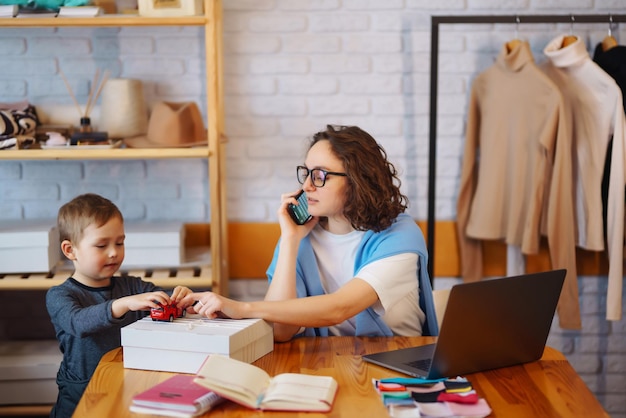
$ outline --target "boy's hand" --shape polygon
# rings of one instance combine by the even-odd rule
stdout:
[[[169,304],[171,299],[164,291],[157,291],[155,292],[149,292],[123,297],[115,300],[111,306],[113,317],[120,318],[128,312],[133,311],[148,310],[159,306],[159,304]]]
[[[171,300],[178,303],[179,302],[186,296],[193,293],[194,292],[190,289],[184,286],[176,286],[173,290],[171,297]]]

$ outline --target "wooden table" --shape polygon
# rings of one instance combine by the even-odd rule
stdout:
[[[436,341],[433,337],[380,337],[374,338],[352,337],[298,338],[290,342],[275,344],[274,351],[257,360],[254,364],[264,369],[271,375],[286,372],[332,375],[338,380],[339,388],[332,412],[326,415],[315,413],[261,412],[247,409],[227,401],[203,416],[209,417],[289,417],[298,416],[310,418],[323,416],[340,417],[385,417],[387,413],[372,385],[372,378],[403,376],[397,372],[362,361],[361,356],[368,353],[420,345]],[[467,375],[477,392],[487,400],[493,411],[490,417],[514,418],[519,417],[608,417],[608,415],[563,355],[553,348],[547,347],[541,360],[527,364]],[[74,417],[133,417],[146,416],[129,413],[129,406],[134,395],[169,377],[173,373],[124,369],[122,348],[118,348],[106,354],[102,359],[79,404]]]

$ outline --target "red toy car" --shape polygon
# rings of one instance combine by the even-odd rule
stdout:
[[[160,304],[158,308],[152,308],[150,314],[153,321],[167,321],[172,322],[176,318],[184,317],[187,312],[183,309],[178,307],[176,303],[172,301],[172,303],[168,305],[164,305]]]

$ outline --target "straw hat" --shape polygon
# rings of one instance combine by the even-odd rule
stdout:
[[[196,103],[192,102],[175,103],[159,101],[155,104],[150,115],[148,126],[147,135],[126,138],[124,141],[129,148],[156,148],[179,147],[207,146],[207,136],[204,124],[204,120]]]

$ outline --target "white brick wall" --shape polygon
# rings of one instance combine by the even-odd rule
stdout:
[[[411,201],[410,213],[417,219],[426,219],[430,49],[430,14],[561,14],[626,13],[626,4],[620,0],[537,1],[519,0],[428,0],[229,0],[224,2],[224,73],[226,128],[228,136],[228,203],[230,220],[249,222],[273,222],[280,193],[297,189],[293,168],[303,160],[305,139],[328,123],[357,124],[370,132],[384,145],[402,173],[403,189]],[[57,69],[66,73],[80,102],[85,103],[95,68],[109,69],[114,77],[141,78],[149,104],[158,99],[174,101],[195,100],[204,106],[204,65],[202,28],[0,28],[0,103],[26,98],[43,109],[67,106],[66,120],[79,121]],[[77,193],[91,191],[103,194],[118,203],[128,219],[176,219],[191,222],[209,221],[206,162],[198,160],[170,161],[16,161],[0,161],[0,219],[53,218],[59,206]],[[454,220],[467,97],[473,77],[492,63],[501,45],[515,35],[515,25],[442,25],[440,35],[437,188],[437,219]],[[613,417],[626,418],[626,320],[608,323],[603,319],[607,277],[580,277],[583,331],[559,330],[556,321],[549,342],[565,354]],[[520,24],[519,35],[530,41],[537,62],[542,60],[542,49],[553,36],[571,31],[569,24]],[[607,33],[608,24],[574,24],[574,33],[586,40],[590,51]],[[237,281],[230,286],[237,298],[257,298],[263,295],[264,282]],[[436,287],[447,287],[459,279],[437,278]],[[626,45],[626,24],[613,32]]]

